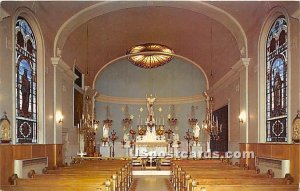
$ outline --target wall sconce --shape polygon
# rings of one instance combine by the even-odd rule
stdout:
[[[246,122],[246,112],[244,111],[242,111],[239,116],[239,122],[243,124],[244,123]]]
[[[63,123],[63,121],[64,117],[60,111],[57,111],[56,114],[56,119],[57,123],[60,123],[58,124]]]

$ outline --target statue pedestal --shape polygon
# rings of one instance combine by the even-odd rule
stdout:
[[[191,154],[192,157],[201,158],[201,154],[203,153],[202,146],[192,146],[192,156]]]
[[[177,147],[171,146],[173,147],[169,147],[171,148],[171,152],[168,152],[172,155],[170,156],[173,156],[173,158],[180,158],[179,147]]]
[[[211,140],[207,141],[206,145],[207,149],[206,152],[210,153],[211,151],[210,145],[210,141]]]
[[[126,157],[132,157],[133,155],[133,149],[129,147],[124,147],[123,152],[124,150],[123,156]]]
[[[110,157],[110,153],[111,151],[110,146],[101,146],[100,148],[100,152],[103,158],[104,157]]]
[[[7,144],[11,142],[11,140],[1,140],[0,142],[4,144]]]

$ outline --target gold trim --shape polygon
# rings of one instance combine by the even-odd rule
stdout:
[[[94,99],[98,102],[113,103],[123,104],[127,104],[140,105],[145,104],[146,101],[145,98],[134,98],[122,97],[110,96],[101,94],[97,94],[96,98]],[[160,105],[179,104],[183,104],[199,102],[205,101],[205,99],[202,94],[197,94],[199,95],[189,96],[180,97],[170,98],[158,98],[156,102],[155,103],[156,105]]]
[[[136,147],[137,146],[146,147],[164,147],[168,145],[168,142],[135,142]]]

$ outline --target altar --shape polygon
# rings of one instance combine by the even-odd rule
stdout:
[[[163,157],[167,156],[168,148],[168,142],[164,141],[160,141],[156,142],[136,142],[135,145],[135,156],[138,157]]]
[[[126,157],[130,157],[135,158],[142,159],[148,163],[152,164],[153,161],[161,161],[155,159],[161,158],[165,158],[170,156],[170,152],[174,150],[170,147],[179,147],[178,143],[180,143],[179,139],[179,135],[170,130],[166,131],[165,129],[164,118],[161,120],[155,116],[154,111],[154,103],[156,98],[151,95],[148,98],[146,94],[146,101],[148,112],[148,114],[144,121],[139,117],[137,120],[137,128],[136,130],[131,127],[128,131],[124,131],[123,139],[121,143]],[[100,151],[102,156],[106,156],[114,151],[114,143],[108,133],[109,127],[108,129],[104,124],[103,129],[103,133],[102,144],[100,147]],[[141,161],[135,162],[141,164]],[[167,138],[165,134],[168,134]],[[111,155],[114,157],[114,154]]]

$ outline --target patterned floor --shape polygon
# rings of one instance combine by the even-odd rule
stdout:
[[[138,176],[134,177],[134,180],[130,189],[130,191],[173,191],[173,189],[169,181],[169,177],[167,176]]]

